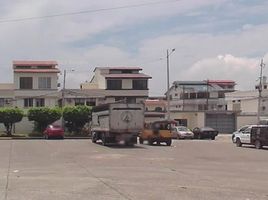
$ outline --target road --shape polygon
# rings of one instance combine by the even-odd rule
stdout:
[[[219,137],[215,141],[205,140],[175,140],[171,147],[163,146],[149,146],[145,144],[130,148],[119,146],[106,147],[92,143],[88,140],[0,140],[0,200],[72,200],[76,199],[83,200],[93,199],[98,200],[117,199],[128,200],[168,200],[187,199],[213,200],[217,199],[238,200],[268,199],[268,149],[259,150],[249,147],[237,147],[224,137]]]

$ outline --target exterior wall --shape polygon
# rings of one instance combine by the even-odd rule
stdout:
[[[132,79],[122,79],[122,89],[132,89]]]
[[[256,116],[252,115],[238,115],[236,119],[236,129],[237,129],[245,125],[257,124],[257,116],[255,115]]]
[[[187,119],[187,126],[191,129],[195,128],[196,127],[203,127],[205,124],[205,116],[204,112],[171,112],[170,115],[172,119]]]
[[[51,77],[51,89],[57,89],[58,77],[56,73],[14,73],[14,81],[15,89],[19,89],[20,87],[19,83],[20,77],[33,77],[33,89],[35,90],[37,89],[38,91],[38,78],[41,77]],[[50,90],[49,88],[48,90]]]

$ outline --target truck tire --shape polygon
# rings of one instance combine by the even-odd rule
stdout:
[[[102,134],[102,145],[105,146],[107,145],[107,140],[105,134]]]
[[[261,141],[260,140],[256,140],[255,143],[255,148],[257,149],[261,149],[262,147]]]
[[[97,141],[97,133],[93,132],[92,135],[92,143],[96,143]]]
[[[143,144],[144,141],[143,138],[139,137],[139,143],[142,144]]]
[[[171,139],[166,142],[167,146],[171,146],[172,140]]]
[[[242,145],[241,141],[238,137],[236,140],[236,145],[237,147],[241,147]]]

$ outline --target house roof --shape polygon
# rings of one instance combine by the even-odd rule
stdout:
[[[17,61],[13,61],[13,66],[53,66],[58,65],[56,61],[33,61],[19,60],[15,60]]]
[[[235,81],[229,80],[208,80],[209,85],[210,84],[214,84],[213,83],[215,84],[226,85],[235,85]]]
[[[117,79],[122,79],[120,78],[127,79],[139,79],[144,78],[142,79],[146,78],[144,79],[149,79],[153,78],[145,74],[141,73],[137,74],[107,74],[103,76],[107,79],[112,79],[110,78]]]
[[[139,70],[139,71],[143,69],[140,67],[135,66],[137,67],[133,66],[135,67],[132,66],[126,67],[127,66],[124,66],[120,67],[96,67],[94,70],[95,73],[96,69],[105,70],[105,69],[114,70]]]
[[[14,72],[19,73],[60,73],[60,70],[56,68],[52,68],[50,69],[14,69]]]
[[[144,101],[145,105],[166,105],[167,102],[163,100],[148,100],[148,99]]]

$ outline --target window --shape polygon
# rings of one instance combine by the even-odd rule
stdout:
[[[38,88],[41,89],[51,89],[51,77],[39,77],[38,80]]]
[[[78,99],[74,99],[75,103],[75,106],[80,105],[85,105],[85,99],[81,98],[76,98]]]
[[[122,80],[107,80],[107,89],[110,90],[121,90],[122,88]]]
[[[148,90],[147,81],[148,80],[134,80],[132,81],[133,87],[133,89],[138,90]]]
[[[157,112],[162,112],[164,110],[160,107],[156,107],[155,110]]]
[[[20,77],[20,89],[33,89],[33,78],[31,77]]]
[[[33,99],[31,98],[28,98],[24,99],[24,107],[33,107]]]
[[[5,100],[4,98],[0,98],[0,107],[4,107],[5,103],[4,99]]]
[[[38,98],[35,100],[36,106],[37,107],[44,107],[45,105],[45,99],[43,98]]]
[[[209,96],[207,92],[198,92],[197,94],[197,98],[201,99],[205,98],[209,98]]]

